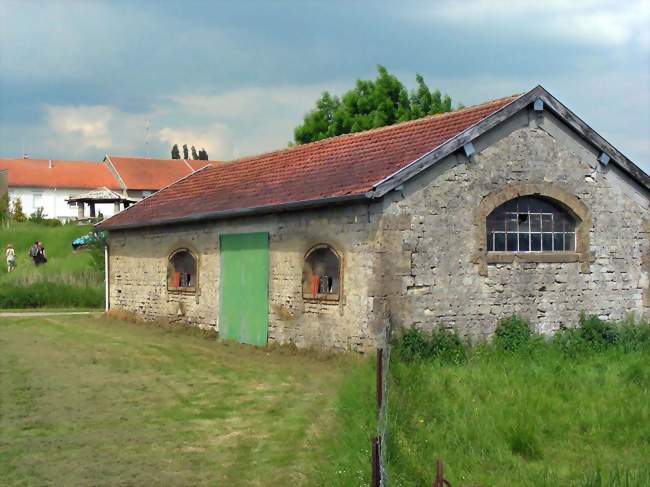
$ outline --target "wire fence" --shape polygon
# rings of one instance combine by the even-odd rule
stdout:
[[[386,330],[382,346],[376,350],[376,404],[377,426],[376,436],[372,439],[371,462],[372,470],[371,487],[385,487],[389,484],[388,473],[386,469],[387,461],[387,445],[389,433],[388,407],[389,397],[389,384],[391,349],[391,337],[392,327],[388,326]],[[442,460],[438,459],[436,463],[436,475],[432,483],[432,487],[452,487],[451,483],[444,477],[444,465]],[[470,487],[481,487],[479,486],[466,486]]]

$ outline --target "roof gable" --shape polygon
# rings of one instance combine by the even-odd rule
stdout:
[[[69,161],[34,159],[0,159],[0,169],[8,169],[9,175],[9,187],[69,188],[74,189],[81,189],[103,187],[114,189],[121,189],[119,182],[104,164],[99,162],[79,161]]]
[[[195,171],[202,168],[211,163],[216,163],[216,161],[202,161],[175,159],[157,159],[149,158],[106,155],[105,162],[114,169],[116,175],[127,189],[138,190],[159,190],[181,179]]]

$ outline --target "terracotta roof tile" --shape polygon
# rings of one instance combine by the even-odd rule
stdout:
[[[217,161],[196,161],[192,160],[188,161],[175,159],[158,159],[109,155],[108,158],[128,189],[141,190],[158,190],[167,186],[174,182],[211,163],[216,165]]]
[[[114,189],[121,189],[120,184],[105,164],[99,162],[79,161],[69,161],[33,159],[0,159],[0,169],[9,169],[9,187],[76,188],[80,189],[104,187]]]
[[[358,133],[344,135],[229,162],[206,168],[172,185],[106,221],[101,227],[144,224],[152,221],[161,222],[186,218],[198,214],[260,207],[366,193],[377,183],[514,100],[518,96],[511,96],[464,109]]]

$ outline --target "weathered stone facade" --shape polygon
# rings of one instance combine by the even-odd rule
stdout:
[[[183,321],[199,326],[219,328],[219,234],[265,232],[270,233],[269,252],[269,342],[294,343],[301,347],[326,345],[338,349],[363,350],[374,345],[373,315],[373,298],[368,292],[373,276],[373,260],[367,257],[373,253],[377,215],[373,216],[368,204],[253,217],[215,222],[122,232],[111,232],[109,242],[110,308],[131,311],[147,319],[164,318]],[[324,242],[331,244],[342,256],[343,291],[341,299],[335,303],[304,302],[302,292],[303,255],[313,246]],[[198,294],[167,291],[167,257],[178,247],[189,248],[199,258]]]
[[[462,153],[449,156],[377,202],[221,220],[210,222],[110,232],[110,308],[130,310],[148,319],[165,317],[219,330],[219,234],[267,231],[270,235],[269,316],[269,342],[361,350],[374,347],[388,322],[396,326],[452,327],[462,334],[476,336],[491,334],[499,318],[516,313],[526,317],[540,332],[551,332],[560,326],[575,324],[581,311],[617,320],[631,314],[650,316],[650,198],[648,192],[612,165],[605,168],[597,162],[598,153],[551,115],[524,111],[474,140],[477,153],[468,160]],[[539,194],[559,202],[580,220],[576,252],[562,255],[491,255],[485,251],[485,216],[496,203],[521,194]],[[342,295],[338,303],[307,302],[302,295],[303,256],[314,244],[329,243],[342,257]],[[178,247],[189,247],[199,258],[198,293],[186,294],[166,290],[167,257]]]
[[[450,156],[410,183],[386,205],[385,213],[410,218],[410,227],[394,235],[395,245],[403,242],[401,261],[411,260],[410,274],[402,274],[389,299],[392,319],[399,325],[414,325],[429,328],[439,325],[456,328],[463,334],[484,335],[493,331],[499,318],[515,313],[527,317],[541,333],[576,324],[581,311],[612,319],[621,319],[630,314],[650,316],[648,258],[650,253],[649,212],[650,201],[647,191],[625,178],[611,165],[605,169],[597,161],[598,153],[566,129],[562,123],[547,113],[523,112],[475,141],[478,153],[469,160],[461,154]],[[497,195],[497,199],[537,193],[562,203],[584,221],[578,226],[577,253],[558,257],[551,254],[488,254],[485,250],[485,216],[497,202],[485,203]],[[397,276],[403,269],[388,269],[388,273]]]

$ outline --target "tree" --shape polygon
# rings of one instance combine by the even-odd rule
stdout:
[[[199,157],[196,150],[194,146],[192,146],[191,149],[192,156],[193,160],[198,160],[199,158]]]
[[[198,155],[198,159],[201,160],[209,160],[208,154],[206,150],[203,148],[199,151]]]
[[[27,218],[23,210],[22,205],[20,198],[16,197],[13,202],[13,208],[11,213],[11,217],[13,221],[18,223],[25,222]]]
[[[179,148],[177,144],[174,144],[171,150],[171,158],[174,159],[180,159],[180,153]]]
[[[183,147],[183,158],[186,160],[190,159],[189,158],[188,148],[186,144],[184,144]]]
[[[38,207],[29,217],[29,221],[33,223],[39,224],[43,223],[46,218],[45,212],[43,207]]]
[[[304,116],[303,123],[294,129],[294,141],[299,144],[315,141],[338,135],[366,130],[414,119],[433,114],[451,111],[451,98],[447,95],[442,96],[439,90],[431,92],[420,74],[416,75],[417,88],[409,94],[403,84],[383,66],[378,66],[378,77],[374,80],[357,80],[354,88],[348,91],[340,98],[325,91],[317,101],[315,108]]]

